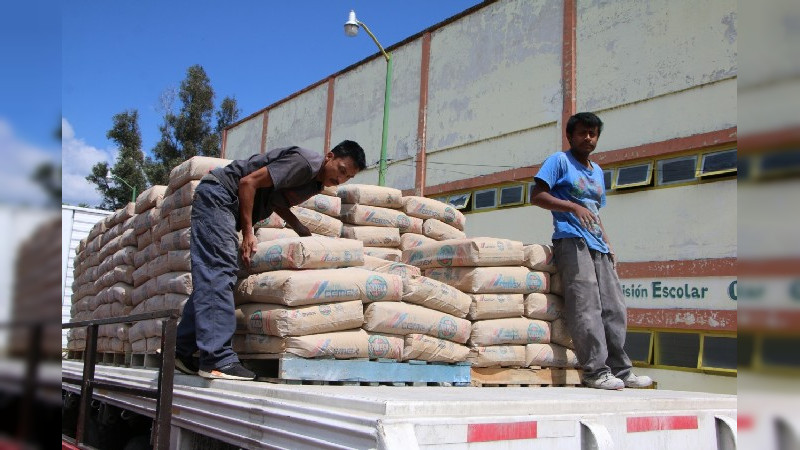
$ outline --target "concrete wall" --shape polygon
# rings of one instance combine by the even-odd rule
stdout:
[[[252,155],[260,152],[262,142],[263,120],[263,112],[227,130],[224,157],[228,159],[245,159]]]
[[[324,146],[327,100],[327,84],[323,83],[310,90],[301,94],[290,101],[279,105],[269,111],[266,141],[266,149],[270,150],[276,148],[294,145],[324,152]]]

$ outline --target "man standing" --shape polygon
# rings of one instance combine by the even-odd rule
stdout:
[[[626,307],[616,271],[616,258],[599,216],[599,209],[606,204],[603,170],[589,159],[597,144],[603,125],[602,121],[593,113],[583,112],[569,118],[565,130],[571,149],[549,156],[535,177],[535,186],[531,194],[532,203],[552,212],[554,227],[553,241],[555,262],[563,281],[567,324],[575,345],[576,356],[583,369],[583,383],[590,387],[604,389],[621,389],[625,387],[646,387],[653,383],[649,377],[634,375],[631,371],[631,362],[624,349],[626,330]]]
[[[230,344],[236,327],[233,289],[237,280],[238,262],[238,230],[242,230],[242,241],[239,249],[243,263],[248,268],[257,247],[253,224],[275,212],[301,236],[311,236],[310,232],[289,209],[321,191],[324,186],[333,186],[346,182],[366,167],[364,151],[356,142],[345,140],[325,154],[298,147],[280,148],[242,160],[233,161],[229,165],[215,169],[203,178],[194,195],[191,222],[191,255],[193,291],[185,305],[177,333],[176,368],[182,372],[212,379],[253,380],[256,374],[242,366]],[[199,349],[199,364],[191,356]]]

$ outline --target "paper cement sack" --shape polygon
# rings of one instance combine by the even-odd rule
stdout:
[[[524,294],[536,292],[549,293],[549,273],[531,271],[525,267],[480,267],[476,268],[464,267],[450,267],[448,268],[436,268],[424,270],[424,275],[455,287],[463,292],[474,293],[520,293]]]
[[[285,221],[276,214],[273,213],[265,219],[259,221],[254,224],[254,228],[258,229],[259,228],[285,228]]]
[[[190,272],[169,272],[157,277],[157,294],[163,294],[172,293],[189,295],[192,291],[192,280]]]
[[[433,362],[443,362],[452,363],[465,361],[469,352],[469,348],[463,345],[450,341],[445,340],[422,334],[410,334],[405,337],[405,347],[403,353],[403,360],[419,360]]]
[[[410,216],[406,216],[409,220],[408,226],[403,223],[400,224],[399,229],[401,234],[409,233],[418,235],[423,236],[423,228],[424,220],[420,218]]]
[[[554,367],[561,368],[576,368],[580,366],[573,350],[564,347],[556,344],[540,344],[530,344],[526,345],[526,366]]]
[[[436,219],[426,219],[423,225],[423,234],[426,236],[439,241],[453,239],[462,239],[466,238],[466,234],[454,227],[446,224]]]
[[[312,237],[287,238],[258,244],[256,253],[252,256],[250,271],[254,273],[285,269],[308,269],[346,267],[363,265],[363,245],[361,241],[310,236]]]
[[[365,303],[375,301],[399,301],[402,296],[402,279],[395,275],[377,273],[358,268],[329,269],[298,271],[283,270],[252,275],[239,282],[234,292],[234,297],[237,304],[252,303],[270,303],[297,306],[357,300]]]
[[[364,269],[370,270],[381,273],[386,273],[400,276],[403,280],[407,280],[414,276],[420,276],[421,272],[419,268],[399,262],[391,261],[386,260],[368,255],[364,255]]]
[[[361,329],[316,334],[296,337],[286,337],[285,342],[286,351],[304,358],[333,357],[337,359],[365,358],[369,357],[369,343],[367,333]]]
[[[525,316],[534,319],[552,321],[561,317],[564,306],[564,301],[562,297],[552,294],[532,293],[525,296],[524,304],[525,306]]]
[[[402,192],[397,189],[388,187],[359,184],[347,184],[338,187],[337,192],[338,197],[342,199],[342,203],[367,205],[391,208],[400,208],[402,205]]]
[[[396,247],[400,245],[400,236],[399,229],[389,227],[361,226],[343,225],[341,237],[345,238],[358,240],[363,242],[365,246],[380,247]]]
[[[168,187],[165,194],[167,196],[188,182],[194,180],[199,180],[212,170],[230,164],[231,160],[201,156],[195,156],[183,162],[170,171]]]
[[[524,246],[524,265],[534,270],[552,273],[558,272],[553,260],[553,247],[549,245],[532,244]]]
[[[343,223],[340,220],[310,209],[295,206],[290,209],[304,226],[305,225],[312,233],[333,237],[337,237],[341,236]]]
[[[402,198],[404,202],[403,209],[409,216],[417,217],[423,219],[437,219],[462,231],[464,230],[466,220],[463,214],[450,205],[430,198],[415,196],[407,196]]]
[[[290,336],[299,336],[345,330],[361,327],[364,318],[362,303],[357,300],[347,302],[323,304],[292,308],[280,305],[260,304],[248,304],[242,305],[236,310],[237,330],[258,334],[264,334],[283,337]]]
[[[293,229],[289,228],[257,228],[255,231],[255,235],[259,243],[260,242],[266,242],[275,240],[279,239],[292,238],[298,238],[299,236]]]
[[[339,197],[333,197],[322,194],[318,194],[311,197],[298,205],[298,206],[316,211],[329,216],[338,217],[340,213],[342,201]]]
[[[469,321],[451,315],[415,305],[396,302],[375,302],[366,307],[365,314],[365,321],[363,328],[369,331],[399,335],[418,333],[424,334],[461,343],[465,343],[471,331],[471,326]]]
[[[182,208],[174,209],[176,210],[171,211],[168,217],[169,227],[170,232],[188,228],[191,226],[191,220],[192,206],[190,205]]]
[[[549,292],[563,297],[564,294],[562,278],[560,273],[555,273],[550,276],[551,283]]]
[[[526,360],[526,347],[522,345],[499,345],[495,346],[475,347],[470,348],[470,352],[467,359],[471,363],[472,367],[521,367],[525,366]]]
[[[260,334],[234,334],[232,341],[232,349],[238,354],[275,354],[284,352],[285,347],[284,344],[285,339],[275,336],[271,336]]]
[[[140,214],[156,206],[164,197],[167,187],[162,185],[154,185],[139,194],[136,199],[135,212],[136,214]]]
[[[404,349],[404,337],[386,334],[376,333],[367,333],[369,346],[368,351],[370,359],[387,359],[402,360]]]
[[[402,261],[421,268],[443,267],[514,266],[522,265],[523,260],[523,247],[521,242],[504,239],[477,237],[479,238],[459,239],[430,242],[413,249],[403,251]]]
[[[187,183],[170,194],[166,195],[161,204],[161,217],[166,217],[171,212],[176,209],[191,205],[193,200],[194,193],[196,188],[200,182],[198,179]]]
[[[372,247],[364,246],[364,254],[389,261],[399,262],[401,258],[401,253],[402,253],[399,249],[384,247]]]
[[[323,186],[322,191],[321,189],[320,194],[330,196],[337,197],[338,186]]]
[[[523,294],[470,294],[472,301],[468,318],[473,321],[480,320],[521,317],[524,313],[524,298]]]
[[[399,248],[404,251],[406,250],[413,249],[425,244],[437,242],[437,241],[421,234],[413,233],[403,233],[400,237],[400,244]]]
[[[159,244],[159,251],[164,252],[178,250],[189,250],[191,241],[191,228],[186,228],[180,230],[174,231],[167,234],[162,237]]]
[[[391,227],[401,229],[408,229],[411,225],[410,220],[408,216],[400,211],[381,207],[358,204],[342,204],[340,216],[343,222],[355,225]]]
[[[403,295],[402,299],[404,302],[416,304],[432,309],[450,314],[460,318],[466,317],[472,302],[470,297],[466,294],[448,285],[424,276],[420,276],[406,280],[403,284]]]
[[[508,318],[506,319],[493,319],[476,321],[472,323],[472,330],[470,338],[470,346],[476,346],[505,345],[537,343],[550,343],[550,328],[549,323],[543,321],[524,318]]]
[[[560,318],[550,322],[551,332],[551,337],[550,342],[566,347],[570,349],[574,349],[574,344],[568,329],[565,319]]]
[[[161,207],[154,207],[134,217],[133,223],[134,231],[137,236],[152,228],[161,218]]]

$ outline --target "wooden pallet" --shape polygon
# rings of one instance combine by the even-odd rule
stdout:
[[[67,355],[66,359],[71,360],[80,360],[82,361],[84,357],[84,351],[77,351],[71,350],[67,352]]]
[[[160,353],[131,353],[129,361],[129,366],[133,368],[148,368],[159,369],[161,361],[161,357]]]
[[[398,362],[394,360],[382,359],[375,360],[361,359],[338,360],[334,359],[308,359],[286,353],[282,354],[238,355],[244,364],[258,375],[257,380],[288,384],[357,385],[377,386],[381,385],[404,386],[470,386],[470,367],[467,363],[448,364],[430,363],[419,361]]]
[[[130,366],[131,355],[132,354],[128,353],[103,352],[97,354],[97,363],[99,364],[119,366]]]
[[[492,387],[496,386],[509,387],[518,387],[522,386],[529,387],[570,386],[581,386],[580,370],[574,369],[540,368],[473,368],[471,370],[471,385],[481,387]]]

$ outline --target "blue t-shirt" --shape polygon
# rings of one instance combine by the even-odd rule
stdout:
[[[547,158],[535,177],[548,185],[551,193],[554,197],[582,205],[598,217],[600,208],[606,204],[603,171],[597,164],[592,162],[592,169],[589,169],[576,160],[571,151],[555,153]],[[553,239],[582,237],[590,248],[608,254],[609,249],[605,241],[601,227],[597,224],[593,224],[591,229],[584,228],[574,214],[566,212],[551,211],[553,216],[554,230]]]

